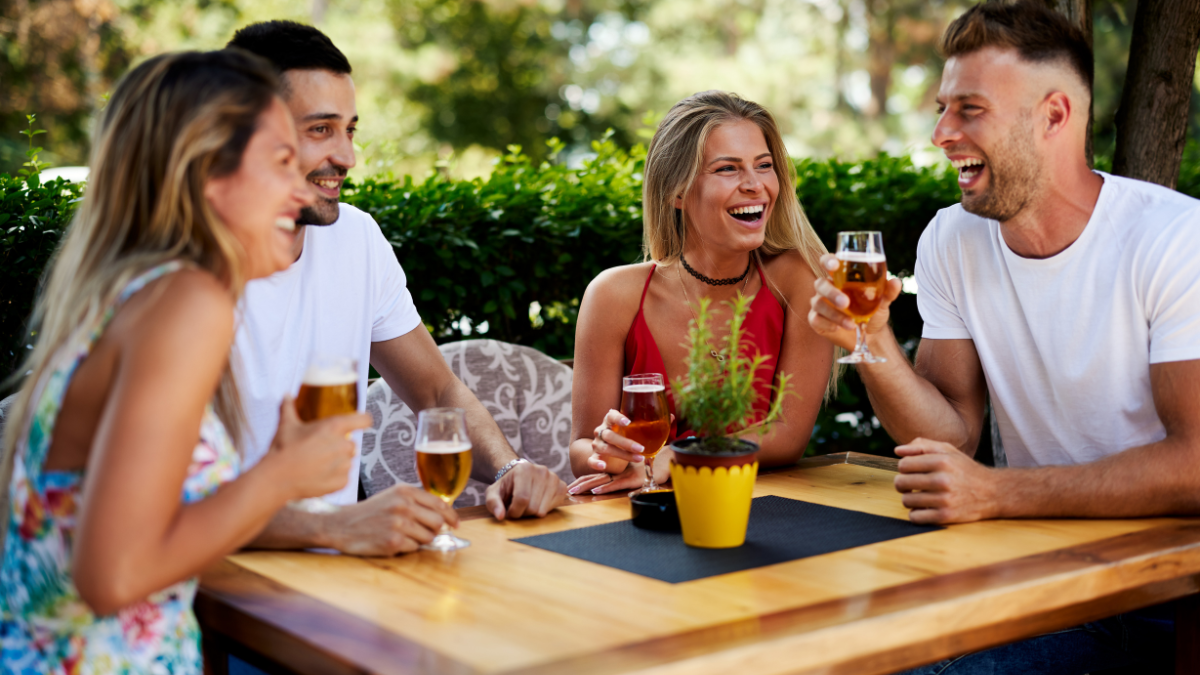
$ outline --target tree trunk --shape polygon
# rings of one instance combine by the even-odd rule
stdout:
[[[1116,118],[1116,146],[1113,165],[1114,173],[1175,188],[1186,135],[1197,50],[1200,45],[1200,0],[1139,0],[1133,28],[1128,69]]]
[[[1083,31],[1089,48],[1093,47],[1093,0],[1044,0],[1047,6],[1063,14],[1073,23]],[[1093,140],[1094,102],[1089,105],[1086,144],[1086,153],[1089,166],[1093,165],[1094,161]]]

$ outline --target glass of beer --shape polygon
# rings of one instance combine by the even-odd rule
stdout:
[[[643,487],[632,494],[639,494],[659,490],[653,475],[653,460],[668,439],[670,431],[670,415],[667,403],[663,376],[658,373],[632,375],[622,378],[622,392],[620,412],[632,422],[626,426],[618,426],[615,430],[621,435],[642,445],[644,461],[645,479]]]
[[[838,232],[838,242],[836,256],[840,263],[838,269],[832,273],[832,283],[850,298],[846,310],[853,319],[856,329],[856,346],[853,352],[839,359],[838,363],[882,363],[887,359],[870,354],[865,337],[865,325],[877,310],[883,298],[887,282],[887,269],[881,233],[877,231]]]
[[[419,412],[415,451],[417,471],[423,486],[426,491],[440,498],[447,504],[452,504],[465,488],[472,469],[471,443],[466,431],[464,410],[460,408],[430,408]],[[470,546],[470,542],[453,535],[447,525],[443,524],[441,531],[429,544],[423,545],[422,549],[449,552]]]
[[[357,361],[353,358],[319,354],[311,358],[295,401],[297,415],[301,421],[310,422],[333,416],[354,413],[358,407],[358,376]],[[293,507],[315,513],[335,511],[337,507],[320,498],[309,498],[292,502]]]

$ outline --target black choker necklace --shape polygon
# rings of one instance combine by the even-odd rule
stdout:
[[[734,278],[720,279],[713,279],[702,274],[693,269],[686,261],[686,260],[681,254],[681,261],[684,269],[691,275],[697,279],[709,285],[716,286],[734,285],[740,282],[745,278],[749,271],[751,266],[751,261],[748,260],[747,267],[740,276]]]

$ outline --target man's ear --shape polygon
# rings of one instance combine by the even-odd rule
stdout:
[[[1071,120],[1074,110],[1070,98],[1063,91],[1053,91],[1044,99],[1042,107],[1044,112],[1045,136],[1052,137],[1063,131],[1068,125]]]

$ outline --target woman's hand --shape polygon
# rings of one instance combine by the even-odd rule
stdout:
[[[639,488],[644,484],[645,476],[643,466],[634,464],[627,464],[624,470],[617,474],[601,473],[591,474],[579,477],[568,487],[568,493],[573,495],[588,492],[599,495],[625,490]],[[656,483],[661,485],[670,482],[670,461],[673,456],[671,449],[664,449],[655,456],[652,466]]]
[[[644,447],[640,444],[626,438],[617,431],[617,426],[626,427],[632,422],[617,410],[610,409],[599,426],[595,429],[592,444],[593,453],[587,460],[588,467],[597,471],[618,474],[623,473],[627,468],[624,463],[629,462],[639,463],[644,461],[642,454]]]
[[[288,500],[322,496],[341,489],[346,485],[356,453],[354,443],[350,436],[351,432],[368,427],[372,424],[372,417],[364,413],[341,415],[306,423],[299,421],[293,399],[287,398],[282,402],[279,427],[263,464],[271,462],[280,486],[289,492]]]

